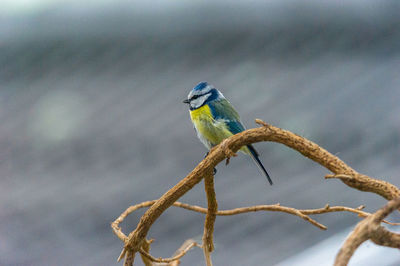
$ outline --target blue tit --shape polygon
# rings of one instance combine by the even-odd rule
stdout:
[[[201,141],[209,150],[214,146],[220,143],[225,139],[233,135],[245,130],[245,129],[240,120],[240,118],[237,112],[229,101],[225,98],[221,92],[206,82],[201,82],[194,87],[188,95],[187,99],[182,102],[189,104],[190,116],[196,132]],[[241,148],[240,151],[248,155],[250,155],[261,171],[266,177],[272,186],[272,181],[269,175],[260,160],[259,155],[252,145],[248,145]]]

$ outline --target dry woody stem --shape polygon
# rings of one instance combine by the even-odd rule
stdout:
[[[309,222],[322,230],[326,230],[328,228],[308,216],[334,212],[349,212],[357,214],[360,217],[368,217],[372,214],[362,211],[365,207],[362,205],[356,208],[351,208],[343,206],[329,206],[327,203],[324,207],[316,209],[308,209],[300,210],[288,207],[282,206],[278,203],[273,205],[261,205],[239,208],[228,210],[220,210],[214,213],[218,216],[228,216],[261,211],[283,212],[297,216]],[[179,265],[179,259],[185,255],[188,251],[194,247],[202,247],[191,239],[189,239],[182,244],[172,258],[156,258],[149,254],[150,245],[154,240],[145,240],[139,252],[145,265],[157,265],[160,263],[168,263],[168,265]],[[127,216],[133,212],[141,208],[146,208],[152,206],[157,200],[151,200],[153,201],[148,201],[137,204],[126,209],[112,224],[112,228],[115,234],[123,241],[127,240],[127,236],[122,231],[119,225],[123,220]],[[200,213],[207,214],[208,209],[202,207],[179,202],[175,202],[173,206]],[[384,223],[395,225],[400,225],[399,223],[393,223],[383,220]]]
[[[150,244],[154,241],[152,240],[148,240],[146,239],[142,248],[140,251],[140,254],[142,258],[142,260],[146,266],[160,265],[164,265],[167,264],[171,266],[175,265],[179,265],[179,261],[188,251],[194,247],[201,247],[194,240],[190,239],[186,240],[176,252],[175,252],[173,257],[169,258],[156,258],[149,254],[150,248]]]
[[[206,263],[207,266],[212,266],[211,258],[210,253],[214,250],[213,239],[214,226],[216,218],[216,215],[218,208],[214,186],[214,176],[210,174],[205,177],[204,181],[208,207],[205,220],[203,238],[202,237],[203,245],[203,250]]]
[[[247,130],[237,134],[225,140],[220,144],[211,149],[207,157],[196,166],[193,171],[167,192],[159,199],[150,204],[150,207],[141,218],[135,230],[126,236],[120,231],[116,231],[113,224],[114,231],[117,235],[124,243],[124,247],[118,259],[125,258],[124,265],[133,265],[135,254],[144,249],[147,234],[151,226],[166,209],[175,204],[178,199],[191,189],[204,178],[206,179],[212,175],[214,167],[222,161],[236,155],[235,154],[242,146],[257,142],[266,141],[270,141],[283,144],[293,149],[331,171],[335,175],[329,175],[325,178],[337,178],[350,187],[363,191],[375,193],[388,200],[394,199],[400,196],[400,190],[395,186],[385,181],[372,178],[357,172],[337,157],[316,144],[306,139],[291,132],[269,125],[262,121],[257,119],[256,122],[262,127]],[[215,198],[215,191],[214,194],[214,199],[210,198],[211,190],[207,191],[207,183],[206,185],[206,191],[208,202],[208,211],[205,212],[209,218],[208,223],[206,216],[205,232],[211,232],[211,236],[207,236],[202,239],[208,241],[208,249],[204,249],[205,243],[203,243],[203,250],[212,251],[212,229],[207,228],[207,224],[214,226],[215,215],[233,215],[231,214],[221,214],[221,211],[217,211],[217,205],[215,199],[215,206],[209,206]],[[311,219],[308,215],[317,213],[305,213],[298,210],[277,205],[270,205],[270,210],[283,211],[296,215],[324,230],[324,226]],[[116,221],[120,222],[130,213],[125,211]],[[359,215],[363,216],[360,211]]]
[[[382,208],[375,213],[369,216],[365,219],[358,223],[354,231],[350,234],[341,248],[335,260],[335,266],[342,266],[347,265],[350,259],[354,253],[357,248],[364,242],[369,239],[378,245],[390,247],[400,249],[400,234],[388,231],[388,230],[381,226],[381,223],[384,218],[392,212],[400,207],[400,197],[390,201]]]

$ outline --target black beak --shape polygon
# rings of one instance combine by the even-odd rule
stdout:
[[[182,103],[188,104],[191,102],[187,99],[186,99],[182,101],[184,102]]]

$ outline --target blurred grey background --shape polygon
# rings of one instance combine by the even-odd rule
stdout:
[[[306,137],[338,156],[358,171],[399,185],[400,155],[400,4],[398,0],[372,1],[228,1],[47,1],[43,0],[17,1],[2,1],[0,12],[0,265],[115,265],[123,243],[111,232],[110,223],[130,205],[158,198],[187,174],[203,157],[206,151],[195,135],[186,106],[181,102],[199,81],[207,81],[221,90],[237,109],[246,127],[255,127],[254,119],[258,118]],[[327,170],[283,146],[275,143],[260,143],[256,146],[275,183],[272,188],[248,158],[241,156],[233,159],[228,167],[220,164],[215,182],[219,208],[226,209],[250,205],[278,203],[295,208],[319,208],[326,204],[356,207],[364,203],[372,213],[386,202],[379,196],[350,189],[338,180],[323,180]],[[217,217],[215,233],[216,249],[212,256],[215,265],[312,265],[311,260],[320,258],[314,265],[330,265],[347,233],[361,219],[350,213],[325,214],[314,218],[328,226],[328,231],[321,231],[297,217],[278,213],[252,213],[231,217]],[[151,247],[154,256],[170,256],[186,238],[201,238],[204,216],[172,207],[152,227],[148,237],[157,239]],[[355,256],[350,265],[400,265],[400,254],[397,250],[381,249],[368,243]],[[199,184],[180,201],[206,206],[203,184]],[[182,265],[204,265],[201,249],[194,249],[183,258]],[[125,232],[133,230],[144,211],[137,211],[122,224]],[[391,219],[399,221],[400,216],[395,214]]]

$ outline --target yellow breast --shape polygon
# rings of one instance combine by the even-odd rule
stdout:
[[[209,105],[205,105],[197,109],[190,111],[191,119],[195,127],[199,137],[206,146],[210,146],[205,142],[209,142],[212,146],[220,143],[224,139],[232,135],[225,123],[222,121],[215,120],[212,115]]]
[[[193,110],[190,111],[190,114],[192,121],[202,120],[204,119],[209,120],[213,120],[212,114],[210,109],[208,105],[205,105],[197,109]]]

